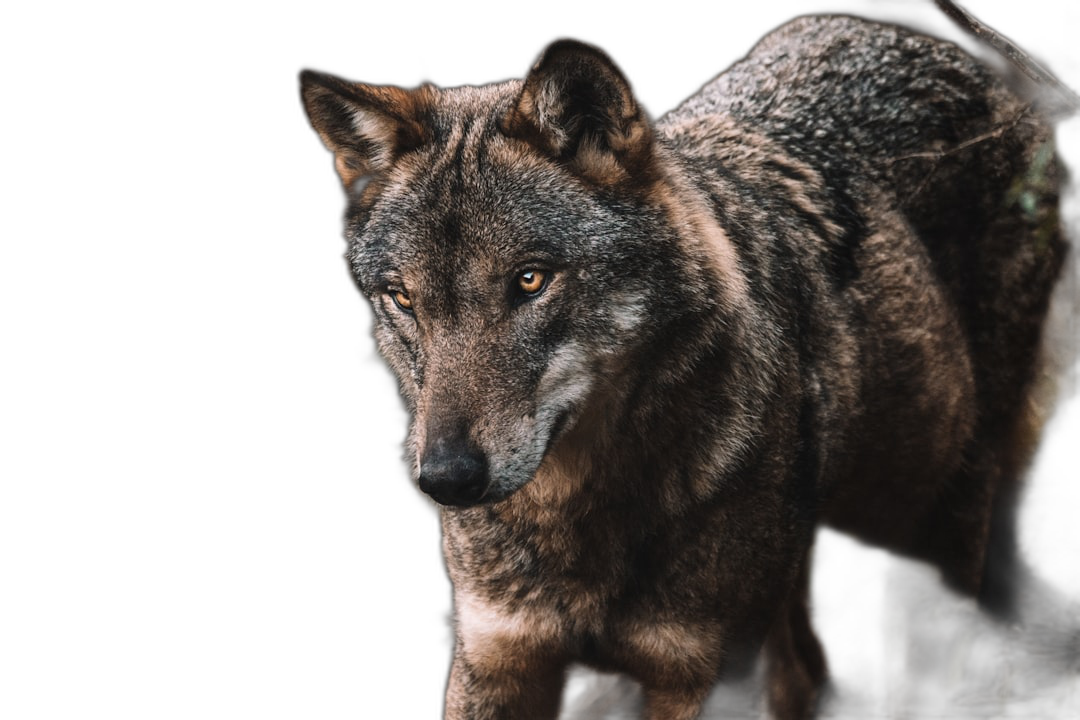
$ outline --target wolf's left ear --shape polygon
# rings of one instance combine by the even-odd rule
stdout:
[[[628,178],[638,178],[648,171],[653,152],[653,134],[648,118],[633,96],[628,82],[608,56],[597,48],[576,41],[562,40],[554,43],[547,48],[525,80],[520,94],[502,122],[502,129],[506,134],[526,141],[595,182],[609,185]]]

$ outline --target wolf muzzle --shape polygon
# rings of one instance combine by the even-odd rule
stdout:
[[[419,487],[441,505],[463,507],[475,505],[483,499],[489,487],[488,463],[484,454],[462,443],[450,442],[437,442],[425,452],[421,461]]]

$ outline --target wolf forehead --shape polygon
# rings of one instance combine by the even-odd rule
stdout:
[[[384,194],[348,236],[348,261],[362,289],[374,295],[393,285],[425,294],[437,287],[457,287],[464,293],[478,292],[477,299],[502,285],[513,276],[528,270],[563,271],[573,269],[575,276],[600,274],[602,261],[626,250],[614,236],[614,227],[583,211],[582,205],[558,208],[554,196],[565,193],[558,188],[523,187],[519,190],[479,190],[476,186],[459,191],[454,202],[420,211],[428,192],[424,189],[408,188]]]
[[[336,168],[349,197],[346,232],[361,288],[371,293],[389,274],[419,267],[423,274],[469,268],[470,274],[508,272],[534,254],[552,269],[565,262],[588,274],[619,266],[625,279],[656,273],[686,254],[704,254],[703,248],[678,249],[678,229],[702,219],[673,209],[669,170],[648,118],[634,98],[625,78],[601,50],[572,41],[559,41],[548,47],[526,78],[488,85],[442,89],[429,84],[413,90],[351,82],[308,70],[301,75],[302,97],[313,126],[334,155]]]
[[[363,284],[377,284],[401,269],[437,265],[429,271],[464,272],[468,263],[487,262],[492,272],[506,271],[523,262],[542,262],[552,266],[581,264],[591,257],[609,253],[630,209],[625,198],[596,196],[559,162],[537,151],[526,142],[507,135],[502,126],[510,105],[520,91],[521,81],[510,81],[491,86],[448,88],[423,87],[410,93],[423,97],[423,107],[413,107],[420,134],[384,168],[371,168],[350,186],[345,235],[350,244],[349,260]]]
[[[346,236],[356,271],[375,277],[389,271],[437,262],[446,263],[485,259],[502,264],[544,260],[556,264],[575,263],[600,250],[612,228],[596,218],[605,215],[596,198],[590,197],[557,167],[511,146],[513,142],[479,132],[412,151],[385,177],[373,177],[353,199],[346,214]],[[464,136],[471,118],[458,118]],[[444,270],[464,270],[444,264]]]

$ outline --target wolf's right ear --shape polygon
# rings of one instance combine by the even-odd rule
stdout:
[[[325,144],[335,154],[335,167],[347,191],[361,178],[386,169],[402,154],[423,144],[425,137],[424,128],[419,118],[424,99],[424,89],[412,91],[394,87],[365,85],[346,81],[331,75],[305,70],[300,74],[301,96],[310,122]]]

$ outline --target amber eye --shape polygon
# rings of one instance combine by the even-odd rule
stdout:
[[[542,291],[546,285],[548,280],[548,273],[540,270],[534,270],[530,269],[522,272],[517,276],[517,282],[519,290],[526,295],[535,295]]]
[[[390,290],[389,293],[395,305],[404,312],[412,314],[413,310],[412,302],[408,294],[402,290]]]

